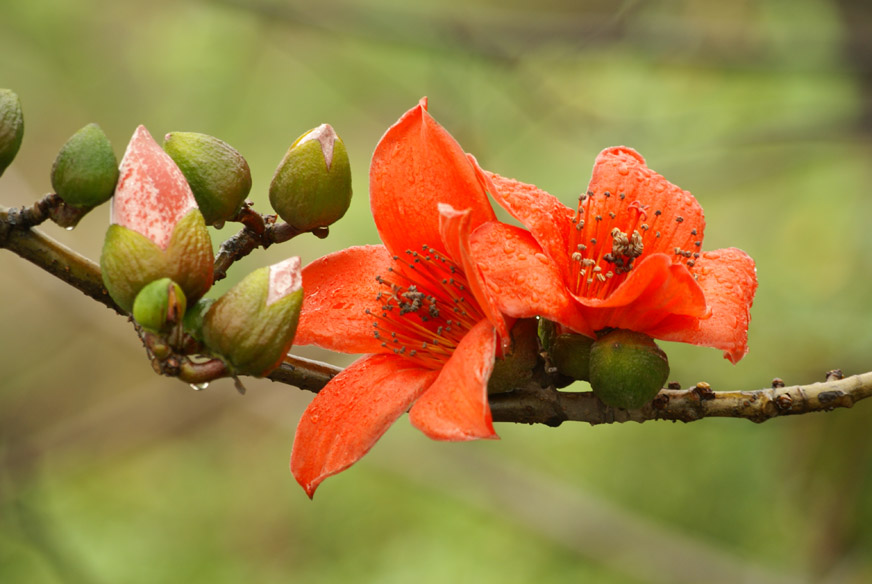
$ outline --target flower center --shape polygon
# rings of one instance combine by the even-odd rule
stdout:
[[[649,208],[638,201],[625,203],[626,196],[623,192],[616,195],[606,191],[598,195],[590,191],[580,196],[576,213],[572,220],[574,227],[568,237],[569,249],[574,277],[570,281],[570,286],[574,294],[588,298],[606,298],[624,281],[643,252],[661,249],[684,220],[681,216],[668,217],[659,209],[649,213]],[[693,251],[675,247],[673,261],[685,264],[692,272],[702,241],[692,241]],[[696,228],[689,233],[696,237]]]
[[[389,268],[387,274],[376,276],[377,281],[385,288],[375,297],[381,304],[380,313],[367,309],[367,314],[374,317],[372,334],[382,342],[382,347],[433,369],[440,368],[450,356],[465,334],[485,316],[473,297],[467,297],[469,286],[464,274],[456,264],[427,246],[423,246],[423,254],[407,249],[405,258],[394,256],[395,265]]]

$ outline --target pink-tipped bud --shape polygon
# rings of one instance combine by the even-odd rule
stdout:
[[[211,241],[202,216],[184,176],[173,161],[155,142],[144,126],[139,126],[132,137],[120,165],[120,179],[112,201],[111,224],[107,232],[101,257],[104,283],[113,299],[126,311],[130,311],[137,293],[149,282],[166,277],[178,283],[191,303],[196,301],[212,286],[213,260]]]
[[[254,271],[216,301],[204,316],[202,324],[202,336],[205,344],[211,351],[225,360],[234,373],[258,376],[265,376],[279,365],[290,348],[295,333],[303,297],[300,261],[299,257],[292,257],[282,262]]]
[[[163,249],[167,248],[173,230],[183,216],[198,206],[184,175],[175,163],[154,140],[146,128],[141,124],[133,134],[120,165],[119,171],[120,175],[111,209],[111,223],[129,228],[145,236]]]
[[[331,225],[341,218],[349,208],[352,194],[351,171],[347,152],[343,142],[329,124],[323,124],[299,137],[291,146],[277,168],[269,189],[270,203],[283,220],[301,232]]]

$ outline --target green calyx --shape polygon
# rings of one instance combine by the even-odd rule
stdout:
[[[107,231],[100,260],[104,285],[112,298],[125,312],[131,312],[135,298],[141,289],[152,281],[167,277],[179,284],[190,302],[196,301],[210,289],[213,279],[213,258],[211,241],[201,213],[196,209],[191,209],[176,225],[165,250],[143,235],[131,229],[115,224],[110,225]]]
[[[119,175],[118,162],[108,138],[97,124],[92,123],[77,131],[61,148],[56,158],[51,171],[51,182],[54,190],[66,204],[79,208],[92,208],[105,202],[113,195]]]
[[[0,89],[0,176],[13,161],[20,147],[23,138],[24,126],[22,108],[17,94],[8,89]]]
[[[166,135],[164,149],[181,170],[189,184],[207,225],[219,226],[236,215],[251,189],[252,183],[249,165],[239,152],[222,140],[209,135],[191,132],[173,132]]]
[[[325,124],[299,137],[292,145],[279,165],[270,185],[269,196],[272,207],[285,222],[301,231],[310,231],[316,228],[329,226],[341,218],[349,207],[352,193],[351,172],[346,148],[331,126]]]
[[[553,364],[561,374],[576,380],[589,380],[589,374],[591,349],[594,339],[582,335],[567,333],[563,333],[556,336],[553,340],[550,352]]]
[[[537,338],[537,319],[524,319],[516,322],[511,331],[512,349],[510,353],[496,359],[488,384],[488,394],[507,392],[524,386],[525,383],[532,379],[534,368],[538,365],[539,354]]]
[[[183,320],[183,327],[184,331],[193,337],[197,341],[202,342],[203,338],[202,331],[205,315],[211,307],[215,300],[211,298],[202,298],[186,311]]]
[[[667,356],[650,337],[642,333],[620,329],[616,329],[598,338],[591,346],[589,370],[591,387],[600,400],[610,406],[626,409],[637,409],[650,402],[663,386],[669,376],[669,366]]]
[[[267,266],[251,273],[217,300],[205,314],[202,323],[202,339],[208,349],[225,360],[234,374],[265,376],[280,365],[291,346],[296,329],[303,298],[303,290],[299,287],[268,305],[270,271]]]
[[[168,278],[162,278],[145,285],[137,295],[134,302],[132,312],[135,321],[147,331],[158,333],[167,331],[174,325],[181,322],[186,310],[186,297],[180,286]]]

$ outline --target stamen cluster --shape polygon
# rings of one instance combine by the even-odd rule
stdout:
[[[392,349],[394,353],[414,360],[425,366],[436,369],[442,366],[467,332],[485,316],[473,297],[467,297],[468,283],[463,273],[454,262],[425,245],[422,253],[410,250],[405,251],[407,258],[393,257],[395,263],[385,275],[378,275],[375,280],[387,289],[379,291],[376,298],[381,304],[380,313],[367,309],[366,314],[376,317],[372,324],[374,337],[382,341],[382,347]]]

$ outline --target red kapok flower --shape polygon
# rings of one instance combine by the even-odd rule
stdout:
[[[551,195],[533,186],[489,173],[494,198],[528,228],[529,232],[503,224],[485,225],[471,239],[473,256],[480,264],[503,313],[517,318],[541,315],[589,337],[606,328],[629,329],[662,339],[724,349],[726,358],[735,363],[747,353],[747,330],[757,282],[754,261],[743,251],[733,248],[703,252],[704,211],[690,193],[681,189],[647,167],[643,158],[629,147],[615,147],[604,150],[596,160],[588,190],[580,196],[577,210],[568,208]]]
[[[290,468],[310,497],[324,479],[345,469],[362,457],[397,418],[409,409],[411,423],[434,440],[464,440],[496,437],[487,398],[487,384],[498,348],[497,337],[506,342],[509,328],[484,287],[478,267],[471,260],[468,245],[471,230],[496,221],[484,187],[486,179],[476,164],[428,113],[424,99],[386,132],[373,153],[370,175],[371,210],[384,245],[354,247],[325,256],[303,269],[304,299],[295,344],[315,344],[339,352],[368,353],[331,380],[308,406],[297,428]]]

